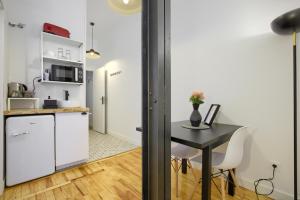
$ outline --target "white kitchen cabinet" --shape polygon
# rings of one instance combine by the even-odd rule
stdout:
[[[55,113],[56,119],[56,140],[55,138],[56,144],[56,168],[57,170],[81,163],[86,161],[89,157],[89,143],[88,120],[88,114],[85,112],[78,112],[74,113]]]

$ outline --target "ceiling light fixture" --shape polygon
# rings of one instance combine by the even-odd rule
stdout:
[[[101,57],[100,53],[94,50],[93,47],[93,29],[95,24],[96,23],[92,22],[90,24],[92,28],[92,45],[90,50],[86,51],[86,57],[89,59],[99,59]]]
[[[108,0],[109,5],[116,11],[122,14],[128,15],[140,12],[141,10],[141,0]]]

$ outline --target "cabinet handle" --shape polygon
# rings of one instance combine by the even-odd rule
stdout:
[[[82,112],[81,115],[87,115],[87,112]]]
[[[10,136],[17,137],[22,135],[26,135],[31,133],[29,131],[25,131],[25,132],[14,134],[13,134]]]

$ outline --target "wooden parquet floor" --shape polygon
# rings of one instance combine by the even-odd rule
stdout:
[[[22,199],[31,200],[61,200],[70,199],[103,200],[132,200],[141,199],[141,191],[142,187],[141,182],[141,148],[105,159],[89,163],[69,169],[35,180],[12,187],[6,188],[4,193],[0,200],[18,200]],[[194,187],[194,180],[190,171],[185,175],[180,173],[179,178],[179,200],[188,200]],[[227,200],[243,199],[248,200],[257,200],[256,195],[247,189],[239,188],[235,197],[226,196]],[[216,188],[212,184],[212,199],[215,200],[220,199],[220,195]],[[172,169],[172,199],[176,199],[175,194],[174,174]],[[200,199],[201,196],[200,187],[199,188],[192,199]],[[260,197],[260,200],[265,200],[266,198]],[[215,181],[219,184],[218,180]]]

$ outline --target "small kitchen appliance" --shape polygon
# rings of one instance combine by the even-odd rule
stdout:
[[[10,83],[8,83],[8,97],[11,98],[24,98],[25,93],[27,90],[27,86],[25,84],[12,82]]]
[[[48,95],[48,99],[45,99],[44,102],[43,108],[46,109],[53,109],[58,108],[58,104],[56,99],[51,99],[50,95],[49,97]]]
[[[45,32],[60,36],[68,38],[70,38],[70,33],[67,29],[57,26],[53,24],[48,23],[44,23],[43,30]]]
[[[54,116],[48,115],[37,115],[35,116],[25,116],[11,117],[6,120],[6,185],[11,186],[48,175],[55,172],[55,134]]]
[[[71,82],[82,83],[83,83],[83,69],[80,67],[65,66],[59,65],[51,65],[51,81]]]

